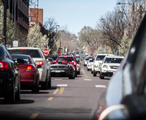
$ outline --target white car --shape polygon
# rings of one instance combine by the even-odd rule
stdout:
[[[102,62],[104,58],[107,54],[97,54],[94,61],[92,68],[93,76],[97,76],[95,75],[100,72],[99,66]]]
[[[40,48],[28,47],[15,47],[13,48],[8,48],[8,50],[10,53],[11,54],[23,54],[30,55],[33,59],[37,66],[39,66],[38,71],[39,69],[39,84],[43,87],[41,88],[48,89],[46,88],[51,87],[51,79],[50,70],[50,66],[48,64],[46,59],[45,58],[43,53]]]
[[[100,67],[100,78],[103,79],[104,79],[105,76],[111,77],[117,70],[119,67],[124,57],[122,56],[106,56],[103,61]]]
[[[87,71],[91,70],[92,68],[92,64],[93,66],[94,59],[92,58],[93,59],[89,59],[87,63]]]
[[[85,56],[84,62],[84,66],[87,66],[87,63],[89,59],[93,59],[92,58],[91,56],[87,56],[86,58]]]

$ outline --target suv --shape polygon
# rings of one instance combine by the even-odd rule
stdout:
[[[97,54],[94,61],[92,68],[93,76],[97,76],[95,75],[100,72],[100,71],[99,67],[102,62],[104,58],[107,54]]]
[[[117,70],[120,65],[122,60],[123,60],[124,57],[120,56],[106,56],[103,61],[100,68],[100,78],[103,79],[104,79],[105,76],[111,77]]]
[[[6,46],[0,45],[0,97],[4,97],[7,104],[8,103],[15,103],[15,102],[20,100],[20,75],[18,69],[17,69],[15,64],[6,48],[4,47]]]
[[[39,84],[43,87],[41,88],[47,89],[49,85],[50,88],[51,86],[51,78],[50,71],[50,67],[47,63],[47,60],[45,58],[43,53],[40,48],[26,47],[18,47],[14,48],[10,48],[8,49],[11,54],[23,54],[30,55],[33,59],[35,63],[38,67],[39,75]]]

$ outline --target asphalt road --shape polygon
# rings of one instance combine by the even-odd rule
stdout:
[[[40,94],[34,94],[30,91],[21,91],[21,99],[20,103],[8,105],[10,104],[4,104],[2,99],[0,99],[0,120],[5,119],[33,120],[92,120],[93,114],[97,107],[99,97],[102,93],[107,87],[110,80],[108,79],[100,80],[98,76],[97,77],[93,77],[91,73],[91,72],[86,70],[86,67],[82,66],[81,71],[81,75],[79,75],[74,79],[69,79],[66,77],[52,77],[52,89],[46,90],[40,90]]]

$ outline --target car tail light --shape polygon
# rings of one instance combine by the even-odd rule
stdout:
[[[9,67],[6,62],[2,61],[0,61],[0,70],[8,70],[9,68]]]
[[[74,65],[76,65],[78,64],[74,61],[73,60]]]
[[[26,70],[29,71],[34,71],[34,67],[30,65],[28,66],[27,66]]]
[[[18,50],[27,50],[25,48],[21,48]]]
[[[101,114],[97,114],[97,120],[99,119],[100,115]]]
[[[38,61],[36,61],[36,64],[42,66],[44,64],[42,60]]]

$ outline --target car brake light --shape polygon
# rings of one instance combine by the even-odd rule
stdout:
[[[9,68],[9,67],[6,62],[2,61],[0,61],[0,70],[8,70]]]
[[[25,48],[21,48],[18,50],[27,50]]]
[[[26,70],[27,69],[29,71],[35,70],[34,69],[34,67],[32,66],[27,66]]]
[[[100,115],[101,114],[97,114],[97,120],[99,119]]]
[[[36,64],[42,66],[44,64],[42,60],[38,61],[36,61]]]
[[[74,61],[73,60],[74,65],[76,65],[78,64]]]

